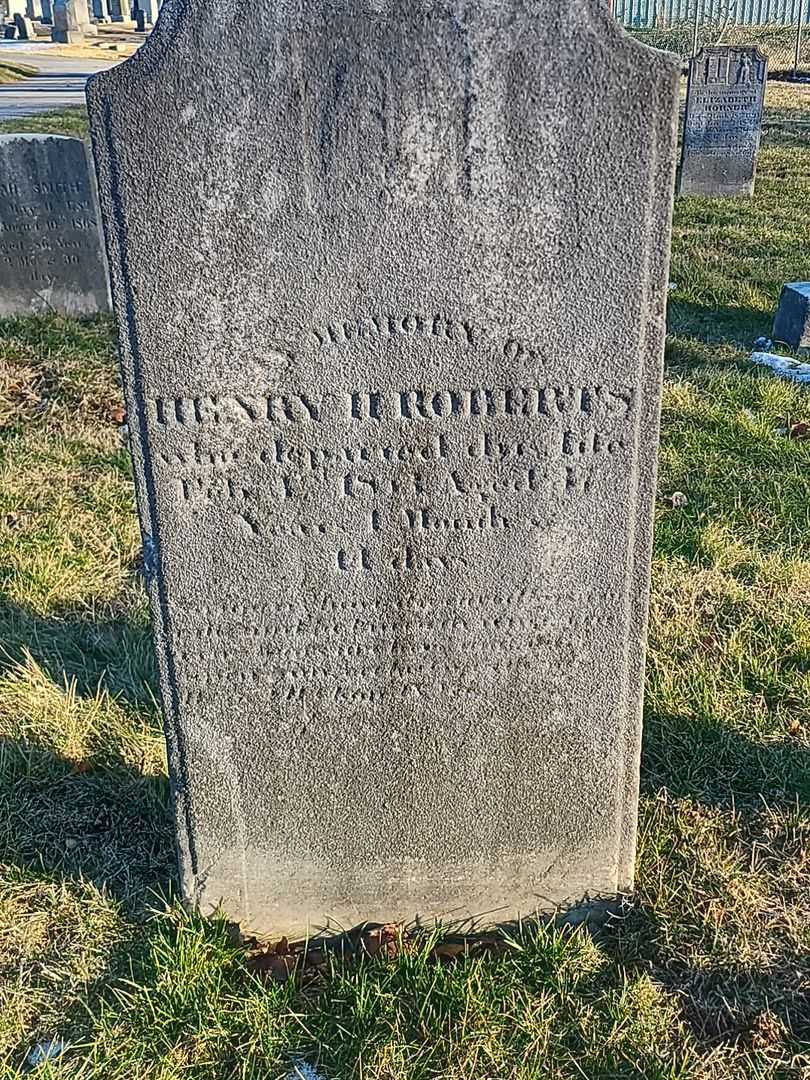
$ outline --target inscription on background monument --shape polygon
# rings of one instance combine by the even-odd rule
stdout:
[[[103,258],[95,192],[87,149],[81,140],[57,136],[0,134],[0,315],[53,311],[70,315],[92,314],[109,309],[107,273]]]
[[[218,904],[251,927],[291,935],[323,924],[486,913],[496,919],[617,892],[631,885],[635,844],[641,700],[675,136],[678,64],[625,38],[599,0],[481,3],[459,9],[437,2],[269,4],[228,29],[213,1],[169,0],[138,59],[91,80],[88,96],[121,341],[186,893],[207,912]]]
[[[704,49],[690,63],[679,185],[680,194],[714,196],[752,196],[754,191],[767,72],[767,58],[755,47],[742,48],[718,46]]]

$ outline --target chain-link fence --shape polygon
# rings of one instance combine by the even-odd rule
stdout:
[[[687,60],[705,45],[757,45],[769,58],[769,76],[810,78],[810,0],[608,0],[617,19],[628,29],[649,45],[677,53]]]

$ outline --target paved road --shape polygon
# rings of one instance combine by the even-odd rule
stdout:
[[[113,62],[50,55],[50,46],[46,43],[33,42],[28,43],[0,42],[0,63],[17,61],[38,69],[39,75],[14,83],[0,86],[0,120],[74,106],[85,106],[84,88],[88,77],[121,61],[119,57]]]

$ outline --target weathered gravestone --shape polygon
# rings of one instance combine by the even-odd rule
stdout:
[[[101,243],[96,196],[87,148],[80,139],[30,134],[0,135],[0,315],[53,310],[72,315],[90,314],[109,309],[107,275]]]
[[[31,18],[18,12],[14,17],[14,22],[17,29],[17,35],[20,40],[33,40],[36,36]]]
[[[782,290],[778,309],[775,317],[773,335],[776,340],[788,344],[794,351],[804,355],[810,353],[810,282],[793,282],[785,285]]]
[[[481,0],[460,6],[435,0],[341,0],[244,8],[233,22],[213,0],[166,0],[157,29],[135,59],[90,81],[88,97],[118,319],[187,896],[207,911],[222,900],[229,915],[261,930],[295,933],[327,922],[487,913],[489,920],[615,893],[631,885],[635,844],[641,697],[676,124],[678,64],[625,38],[599,0]]]
[[[157,0],[138,0],[138,7],[143,12],[146,23],[154,25],[156,23],[159,13],[159,6]]]
[[[53,9],[53,22],[52,41],[62,43],[79,43],[87,37],[97,35],[97,28],[90,21],[86,0],[54,0]]]
[[[679,185],[679,193],[686,195],[727,196],[751,196],[754,191],[766,82],[767,58],[755,47],[716,46],[703,49],[690,63]]]

